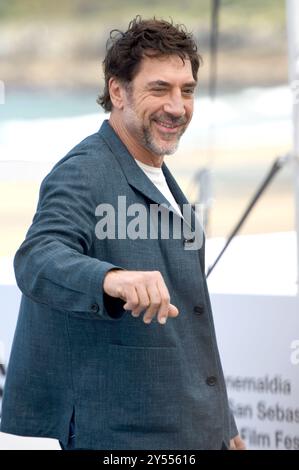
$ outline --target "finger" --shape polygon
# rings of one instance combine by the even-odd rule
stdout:
[[[121,286],[119,286],[116,291],[116,295],[117,297],[123,299],[121,300],[126,301],[126,298],[123,287]]]
[[[132,311],[132,315],[135,317],[139,317],[140,313],[144,310],[150,305],[150,301],[149,296],[146,289],[144,285],[141,284],[136,287],[136,289],[139,301],[139,305],[133,310]]]
[[[160,307],[157,314],[157,319],[161,324],[165,324],[167,320],[168,316],[170,301],[170,297],[169,292],[162,278],[161,282],[157,282],[157,287],[160,293],[161,302]]]
[[[179,311],[177,307],[172,304],[169,304],[168,313],[168,317],[177,317],[179,315]]]
[[[246,446],[244,441],[242,440],[240,436],[237,436],[234,440],[235,445],[237,450],[246,450]]]
[[[234,439],[231,439],[230,442],[230,450],[236,450],[236,448],[235,444]]]
[[[139,299],[137,293],[137,292],[134,286],[128,286],[125,290],[123,294],[125,298],[126,302],[123,307],[126,310],[133,310],[137,308],[139,304]]]
[[[147,286],[147,292],[150,300],[150,304],[146,311],[144,315],[143,321],[146,323],[151,323],[152,320],[157,313],[160,307],[161,303],[161,297],[160,292],[157,286],[157,284],[151,284]]]

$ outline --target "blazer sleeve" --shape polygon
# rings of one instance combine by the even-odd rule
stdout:
[[[36,302],[48,305],[52,308],[69,312],[88,312],[100,318],[112,320],[119,318],[126,312],[122,309],[124,302],[120,299],[114,299],[103,292],[103,280],[108,271],[119,267],[88,255],[95,236],[95,212],[96,204],[94,176],[95,170],[94,165],[82,151],[82,155],[76,156],[56,165],[42,183],[40,190],[40,195],[36,213],[31,226],[24,241],[15,255],[14,262],[15,273],[18,286],[24,294]]]

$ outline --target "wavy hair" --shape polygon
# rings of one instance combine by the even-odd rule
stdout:
[[[174,25],[172,21],[158,20],[155,18],[147,20],[143,20],[138,14],[129,24],[127,31],[123,32],[119,30],[112,30],[106,45],[106,54],[103,65],[105,84],[103,93],[98,97],[97,101],[107,113],[112,110],[112,104],[109,92],[109,81],[111,77],[115,77],[121,81],[124,85],[129,85],[138,72],[142,60],[144,56],[157,57],[161,56],[178,55],[183,61],[189,59],[191,63],[193,77],[197,82],[197,75],[199,67],[202,62],[202,58],[198,52],[192,33],[188,33],[186,27],[181,24]]]

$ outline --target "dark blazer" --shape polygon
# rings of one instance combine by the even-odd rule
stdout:
[[[16,254],[14,263],[17,283],[23,293],[4,392],[1,428],[3,432],[27,436],[41,436],[58,439],[65,445],[69,442],[79,448],[100,449],[218,449],[238,432],[228,406],[227,395],[217,347],[208,292],[204,272],[204,248],[188,251],[184,238],[156,239],[98,239],[94,231],[98,220],[94,209],[101,203],[109,203],[116,209],[115,225],[118,229],[117,204],[119,194],[126,196],[127,205],[139,202],[148,210],[151,203],[169,204],[136,163],[106,120],[99,132],[86,138],[57,163],[42,183],[37,210],[25,240]],[[163,325],[155,321],[148,325],[123,310],[123,302],[103,294],[102,284],[105,273],[116,266],[129,270],[157,270],[161,272],[170,292],[172,303],[178,307],[180,314]],[[164,163],[162,167],[169,187],[180,206],[188,202]]]

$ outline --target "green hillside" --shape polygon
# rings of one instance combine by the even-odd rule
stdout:
[[[4,21],[9,19],[48,18],[63,18],[81,20],[95,18],[103,22],[113,19],[116,14],[119,19],[126,19],[137,13],[149,16],[154,14],[165,17],[174,16],[172,17],[191,19],[198,22],[206,21],[210,13],[211,0],[131,0],[127,1],[113,0],[106,1],[100,0],[8,0],[0,0],[0,19]],[[228,25],[235,24],[264,24],[280,26],[285,22],[285,0],[222,0],[222,9],[221,13],[224,23]]]

